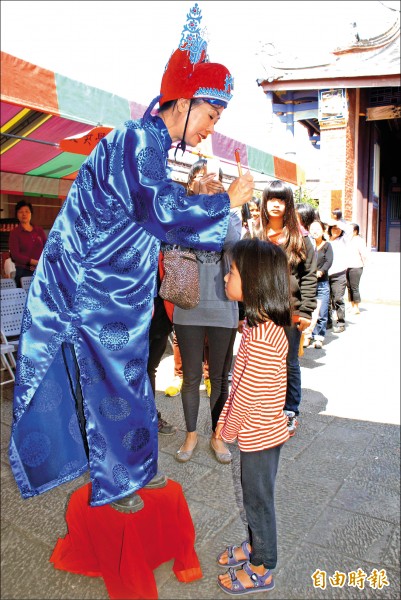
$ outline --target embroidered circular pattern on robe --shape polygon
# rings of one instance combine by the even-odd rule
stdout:
[[[95,501],[99,499],[101,495],[101,487],[99,482],[96,478],[92,480],[91,493],[91,501]]]
[[[95,384],[99,382],[104,380],[106,376],[105,370],[99,361],[91,357],[85,357],[78,360],[80,372],[81,379],[83,383],[88,385]]]
[[[29,330],[32,324],[32,316],[30,311],[26,306],[23,313],[23,314],[21,326],[21,332],[24,333]]]
[[[107,349],[113,351],[120,350],[128,344],[129,340],[129,335],[127,326],[121,322],[113,322],[105,325],[101,330],[99,336],[99,340],[102,345]]]
[[[105,439],[100,433],[96,433],[92,436],[90,444],[91,458],[97,459],[99,462],[103,462],[105,460],[107,451],[107,444]]]
[[[138,451],[148,444],[150,437],[150,433],[148,429],[144,428],[140,428],[129,432],[125,435],[122,440],[122,445],[126,450],[135,452]]]
[[[151,179],[160,181],[164,178],[166,173],[164,165],[162,161],[159,153],[156,149],[151,147],[143,148],[138,154],[137,159],[138,171],[145,177]]]
[[[49,234],[44,250],[44,255],[47,260],[52,263],[56,263],[62,255],[64,251],[64,246],[61,237],[61,233],[54,231]]]
[[[25,436],[19,449],[19,454],[23,463],[29,467],[37,467],[44,463],[49,456],[51,448],[51,442],[46,434],[38,432],[31,432]]]
[[[58,477],[59,480],[66,478],[69,480],[71,479],[71,473],[73,472],[77,472],[81,466],[81,463],[77,460],[73,460],[75,461],[70,461],[68,462],[60,469]]]
[[[146,370],[146,365],[144,360],[140,359],[133,359],[126,364],[124,368],[124,376],[127,382],[132,385],[135,385],[140,378],[143,377]]]
[[[153,294],[151,290],[146,285],[141,285],[132,292],[127,295],[127,301],[130,306],[136,310],[141,310],[149,306],[149,305],[153,299]]]
[[[73,440],[77,443],[82,443],[82,434],[80,429],[76,412],[74,412],[71,417],[68,426],[68,430]]]
[[[103,284],[95,282],[85,282],[78,286],[76,294],[77,311],[84,309],[97,311],[105,307],[110,301],[110,294],[108,289]]]
[[[125,466],[121,464],[117,464],[112,468],[114,482],[118,488],[124,491],[128,490],[130,486],[129,473]]]
[[[76,220],[74,226],[77,233],[80,238],[91,243],[95,240],[97,232],[96,222],[92,216],[85,210],[83,210]]]
[[[188,226],[180,226],[170,230],[166,235],[167,241],[169,244],[176,245],[180,245],[186,247],[191,247],[195,244],[199,242],[200,238],[198,233],[192,228]]]
[[[121,143],[115,142],[107,145],[108,169],[108,175],[110,176],[119,173],[123,170],[124,166],[124,151]]]
[[[166,210],[173,211],[184,207],[186,202],[187,202],[186,197],[187,198],[184,187],[178,190],[178,196],[176,191],[176,187],[171,184],[168,184],[161,189],[158,194],[157,199],[161,206]]]
[[[109,262],[109,266],[117,273],[122,274],[126,274],[138,268],[139,264],[140,264],[141,254],[138,250],[130,246],[127,246],[120,249],[113,254]]]
[[[90,160],[82,164],[75,181],[78,187],[88,191],[94,190],[96,178],[93,170],[93,166]]]
[[[127,418],[131,412],[131,408],[129,403],[126,399],[116,396],[109,396],[104,398],[100,401],[99,410],[100,414],[104,417],[112,421],[121,421]]]
[[[64,312],[72,308],[73,302],[71,294],[67,288],[63,283],[59,282],[60,283],[52,283],[46,286],[43,290],[43,300],[50,311],[59,312]]]
[[[34,377],[35,373],[35,368],[32,360],[28,358],[28,357],[24,355],[20,355],[17,359],[17,364],[15,382],[16,385],[22,385],[30,382],[33,377]]]
[[[206,208],[208,215],[212,218],[219,218],[228,215],[230,211],[230,206],[225,200],[222,194],[216,194],[211,196],[207,196],[205,202]]]
[[[61,403],[63,396],[63,391],[60,385],[55,381],[47,380],[43,380],[39,386],[35,394],[31,404],[32,410],[39,413],[52,412]]]

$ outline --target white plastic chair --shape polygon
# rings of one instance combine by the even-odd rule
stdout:
[[[17,287],[14,279],[12,278],[1,278],[1,286],[0,284],[1,289],[6,289],[11,288],[15,289]]]
[[[10,344],[5,344],[1,343],[1,358],[2,370],[7,371],[9,375],[9,379],[2,379],[0,383],[0,387],[6,384],[11,383],[15,381],[15,376],[11,366],[9,362],[10,354],[12,358],[13,357],[12,353],[13,351],[13,346]],[[13,358],[12,359],[15,367],[15,362]]]
[[[33,278],[33,276],[27,276],[25,277],[21,277],[21,280],[20,278],[22,289],[24,289],[27,293],[28,291],[30,286]]]
[[[27,296],[26,291],[21,288],[7,288],[0,290],[1,298],[1,305],[0,309],[1,315],[1,343],[12,345],[15,352],[18,348],[19,338],[21,331],[22,320]]]

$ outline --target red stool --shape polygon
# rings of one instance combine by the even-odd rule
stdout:
[[[173,571],[179,581],[189,582],[202,578],[202,573],[197,555],[194,548],[195,531],[187,503],[180,484],[169,479],[166,487],[152,490],[142,489],[137,492],[144,501],[144,508],[136,513],[124,514],[106,505],[92,508],[89,504],[91,484],[86,484],[72,494],[66,513],[68,533],[64,538],[59,538],[50,559],[55,568],[82,575],[103,577],[110,599],[158,599],[158,593],[153,570],[163,563],[174,559]]]

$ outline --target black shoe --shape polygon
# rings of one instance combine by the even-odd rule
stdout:
[[[144,507],[144,503],[141,497],[135,492],[135,493],[110,503],[110,506],[114,509],[120,512],[127,513],[134,513],[140,511]]]
[[[143,487],[146,489],[156,489],[165,487],[167,484],[167,477],[162,473],[158,473]]]
[[[158,433],[164,435],[172,435],[176,433],[176,428],[163,419],[159,412],[158,417]]]

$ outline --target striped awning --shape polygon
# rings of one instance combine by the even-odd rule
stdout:
[[[64,198],[81,165],[99,139],[114,127],[121,126],[126,120],[140,118],[146,109],[143,105],[63,76],[3,52],[1,56],[1,193],[35,195]],[[242,165],[263,175],[284,180],[295,185],[304,185],[304,173],[296,164],[277,157],[216,132],[212,137],[212,153],[221,159],[223,171],[230,171],[235,167],[234,152],[239,147]]]

